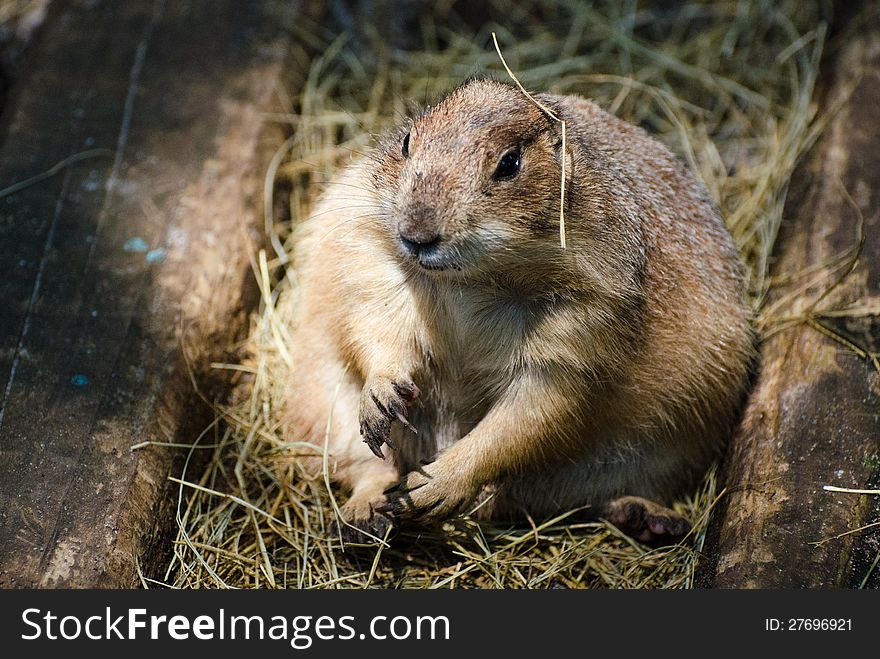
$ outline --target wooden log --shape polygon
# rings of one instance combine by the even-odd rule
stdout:
[[[831,120],[821,141],[796,174],[777,251],[774,275],[794,278],[776,289],[769,301],[777,316],[798,316],[809,319],[782,330],[761,345],[762,366],[740,428],[726,455],[724,482],[729,491],[716,522],[717,543],[704,566],[702,585],[718,587],[851,587],[880,585],[880,567],[872,568],[880,552],[880,497],[824,491],[823,485],[876,490],[880,484],[880,382],[876,357],[880,344],[880,144],[880,22],[876,17],[829,62],[825,97],[820,106]],[[832,272],[826,267],[857,247],[861,234],[865,241],[854,271],[828,293],[824,290],[848,272],[852,257],[835,262],[842,265]],[[824,272],[823,278],[804,290],[810,270]],[[875,526],[855,533],[848,532],[870,524]]]
[[[175,520],[167,475],[181,452],[158,446],[132,452],[137,442],[190,442],[212,417],[192,388],[183,349],[205,394],[226,390],[227,375],[204,367],[212,361],[228,361],[227,349],[246,330],[246,316],[257,300],[248,258],[261,232],[263,175],[271,150],[284,136],[262,120],[261,111],[277,111],[279,83],[295,74],[289,39],[280,32],[270,1],[198,0],[182,3],[157,0],[55,2],[21,73],[16,94],[3,114],[0,153],[0,189],[86,150],[107,149],[0,200],[0,587],[97,587],[137,585],[137,563],[150,575],[167,559],[169,527]]]

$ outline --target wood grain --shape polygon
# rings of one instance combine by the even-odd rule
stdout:
[[[265,125],[260,112],[276,110],[278,85],[295,74],[289,40],[277,26],[268,1],[196,0],[186,3],[139,0],[120,2],[56,2],[20,76],[20,87],[3,114],[0,154],[0,189],[85,150],[104,148],[108,155],[81,161],[38,183],[0,200],[0,587],[92,587],[136,585],[138,561],[147,572],[166,558],[168,529],[175,519],[166,475],[181,452],[155,447],[133,452],[129,447],[142,441],[190,442],[211,418],[191,385],[184,353],[205,396],[221,395],[227,388],[227,375],[206,365],[231,358],[226,353],[246,329],[247,314],[256,302],[249,258],[262,226],[262,178],[270,149],[284,138],[279,128]]]
[[[762,366],[741,427],[727,454],[724,481],[729,491],[715,531],[717,542],[705,567],[703,585],[718,587],[806,588],[880,586],[877,567],[865,581],[880,551],[880,497],[828,492],[822,486],[877,489],[880,483],[880,375],[871,360],[848,347],[847,341],[872,354],[880,350],[880,138],[880,23],[876,18],[838,51],[828,66],[825,97],[820,108],[830,120],[823,139],[797,173],[789,197],[786,222],[779,240],[774,275],[790,280],[778,287],[769,301],[778,317],[809,316],[813,322],[796,324],[772,336],[761,348]],[[826,295],[825,289],[848,271],[852,258],[843,259],[844,266],[834,271],[825,270],[822,280],[804,288],[806,270],[824,267],[842,255],[852,254],[862,232],[865,242],[854,271]],[[839,317],[835,310],[874,307],[874,314]],[[848,532],[869,524],[874,526],[855,533]]]

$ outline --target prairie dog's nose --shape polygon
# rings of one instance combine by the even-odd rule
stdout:
[[[425,256],[433,253],[440,239],[436,238],[430,242],[426,243],[418,243],[401,236],[400,239],[400,243],[406,251],[411,257],[416,258],[420,255]]]
[[[414,255],[437,244],[440,239],[440,233],[436,220],[436,214],[433,209],[424,204],[416,202],[409,207],[403,218],[398,225],[398,230],[401,242],[407,251]]]
[[[400,240],[403,247],[410,256],[416,257],[420,254],[426,254],[434,251],[440,240],[439,236],[435,234],[430,236],[426,235],[420,235],[416,237],[408,237],[400,230]]]

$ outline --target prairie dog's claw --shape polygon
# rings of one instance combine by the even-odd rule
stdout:
[[[405,415],[409,406],[420,394],[418,387],[407,377],[390,378],[386,377],[370,377],[365,384],[361,397],[359,415],[361,436],[372,452],[381,459],[385,457],[381,449],[383,443],[393,450],[397,450],[390,440],[391,424],[397,420],[414,433],[417,431],[408,420]]]
[[[471,504],[476,494],[468,479],[464,478],[460,469],[456,469],[455,465],[443,464],[438,461],[421,469],[409,472],[397,483],[383,491],[387,503],[376,508],[377,513],[388,515],[393,519],[415,519],[425,522],[435,522],[450,518],[459,513],[467,506]]]

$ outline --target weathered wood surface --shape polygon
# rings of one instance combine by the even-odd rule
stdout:
[[[290,42],[280,31],[269,1],[193,0],[186,2],[92,0],[55,3],[21,73],[20,86],[1,115],[0,189],[86,149],[107,148],[110,154],[73,164],[54,177],[0,199],[0,587],[128,586],[137,584],[136,561],[154,575],[154,552],[168,551],[167,532],[175,520],[167,475],[181,452],[154,447],[132,453],[131,445],[148,440],[190,442],[210,417],[190,384],[183,353],[187,351],[205,393],[224,390],[224,374],[203,368],[213,360],[226,360],[225,351],[246,328],[246,313],[256,302],[248,258],[262,226],[262,177],[269,154],[283,136],[263,121],[261,111],[276,110],[278,83],[290,75]]]
[[[872,353],[880,349],[880,194],[880,21],[875,19],[833,57],[821,106],[826,113],[843,104],[833,116],[820,143],[796,175],[792,188],[774,270],[776,276],[796,275],[827,264],[857,244],[859,223],[863,222],[864,246],[854,272],[813,307],[831,281],[846,273],[846,266],[806,290],[800,289],[809,278],[801,276],[778,288],[768,304],[778,303],[777,316],[812,315],[821,326],[800,324],[776,334],[762,345],[762,367],[741,427],[727,454],[724,483],[729,488],[716,529],[717,545],[711,547],[702,585],[720,587],[860,587],[880,551],[880,526],[853,533],[846,532],[880,521],[880,496],[832,493],[822,489],[824,485],[869,489],[880,488],[880,375],[870,361],[823,333],[822,326]],[[869,309],[876,314],[841,318],[821,312],[851,308]],[[880,565],[864,585],[880,586]]]
[[[0,5],[0,50],[0,108],[2,108],[8,92],[14,83],[18,66],[35,32],[37,32],[45,17],[48,6],[50,0],[35,0],[31,2],[13,4],[5,2]]]

